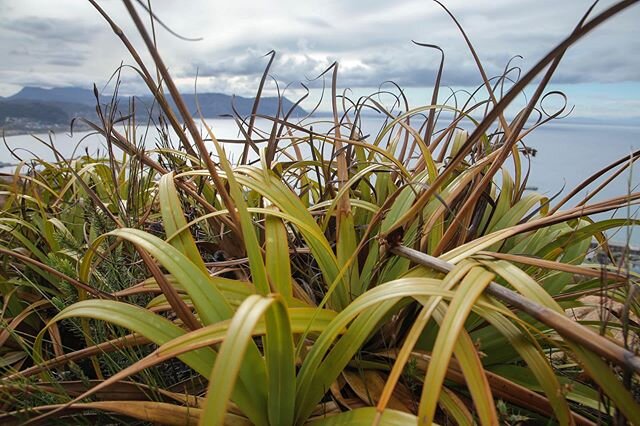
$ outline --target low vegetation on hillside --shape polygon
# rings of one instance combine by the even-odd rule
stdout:
[[[566,112],[539,110],[546,86],[569,46],[634,2],[625,1],[582,19],[568,37],[525,74],[508,65],[502,75],[490,79],[477,59],[478,72],[484,83],[469,101],[438,104],[441,67],[431,105],[410,106],[399,88],[387,92],[396,101],[383,106],[378,95],[352,100],[338,92],[338,63],[326,71],[333,114],[329,120],[293,117],[295,105],[260,119],[268,128],[255,126],[262,83],[251,116],[238,118],[244,152],[231,163],[214,129],[187,109],[132,1],[124,2],[155,63],[143,63],[127,35],[91,0],[131,53],[137,70],[162,111],[160,118],[118,114],[123,104],[102,106],[89,127],[105,137],[106,155],[22,163],[0,183],[3,197],[0,224],[0,424],[192,424],[265,425],[544,424],[579,425],[637,422],[640,417],[637,276],[622,265],[592,265],[584,262],[593,239],[607,253],[606,231],[636,225],[632,218],[593,220],[592,215],[638,205],[640,192],[596,202],[590,199],[614,176],[629,170],[639,152],[599,170],[561,199],[529,191],[525,135]],[[148,151],[137,125],[151,119],[158,128],[158,148]],[[504,110],[535,80],[536,88],[515,118],[505,117]],[[579,321],[566,312],[595,300],[603,315]],[[362,134],[363,123],[372,112],[386,120],[376,134]],[[426,52],[445,55],[437,46],[421,45]]]

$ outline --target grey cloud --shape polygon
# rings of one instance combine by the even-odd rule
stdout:
[[[96,31],[102,30],[101,26],[79,22],[75,20],[68,19],[37,17],[32,16],[0,22],[0,27],[19,34],[23,37],[62,42],[73,43],[86,43]]]
[[[430,9],[421,3],[414,2],[400,5],[361,8],[362,15],[353,15],[352,26],[336,25],[336,31],[324,32],[314,29],[307,33],[289,33],[263,40],[248,53],[236,55],[225,48],[226,59],[200,69],[201,75],[258,77],[263,71],[265,62],[260,60],[258,52],[264,52],[272,48],[278,50],[280,55],[271,72],[284,81],[296,81],[315,76],[332,62],[327,58],[335,58],[342,62],[358,61],[364,65],[341,70],[341,83],[356,86],[374,86],[390,78],[407,87],[430,85],[436,72],[439,56],[411,44],[410,39],[442,45],[446,55],[445,70],[442,81],[446,84],[472,86],[480,83],[479,74],[461,35],[444,12],[437,7]],[[518,62],[524,72],[568,34],[579,17],[580,11],[567,11],[567,6],[560,4],[558,14],[572,19],[550,19],[548,8],[531,1],[520,2],[518,8],[528,12],[515,15],[510,2],[503,2],[493,9],[484,4],[477,4],[469,8],[458,7],[454,12],[469,34],[489,75],[500,75],[510,59],[520,53],[525,59]],[[570,83],[590,81],[640,81],[640,61],[621,54],[614,46],[620,41],[620,33],[610,41],[607,33],[602,33],[597,37],[591,37],[588,42],[580,43],[567,55],[555,81]],[[400,25],[387,28],[371,25],[357,25],[363,21],[373,23],[385,20],[385,13],[401,16],[404,7],[420,7],[431,14],[428,21],[423,13],[407,17]],[[310,48],[317,52],[326,52],[324,60],[313,59],[304,53]],[[616,27],[618,31],[629,31],[630,18],[626,17]],[[545,25],[531,25],[537,19]],[[341,12],[350,10],[346,5]]]
[[[63,50],[51,49],[49,44],[42,45],[36,44],[34,45],[27,45],[17,46],[6,53],[6,57],[13,57],[14,66],[23,66],[27,65],[41,67],[46,64],[58,67],[80,67],[88,60],[88,53],[86,48],[71,49]]]
[[[210,63],[198,63],[190,66],[181,72],[181,75],[194,76],[197,72],[200,77],[207,77],[225,75],[244,76],[251,75],[262,74],[266,65],[266,61],[261,59],[262,55],[257,52],[252,52],[233,56],[229,56],[221,60]]]
[[[44,70],[47,65],[57,68],[77,68],[82,66],[88,58],[90,47],[89,42],[96,27],[88,24],[67,19],[28,17],[30,18],[6,19],[0,22],[0,36],[7,47],[11,46],[6,55],[15,58],[12,62],[13,68],[24,69],[27,64]]]
[[[305,16],[301,17],[298,17],[299,20],[310,25],[310,26],[317,27],[325,29],[330,29],[335,28],[333,24],[332,24],[328,21],[322,18],[314,16]]]
[[[257,78],[261,77],[268,63],[268,58],[256,51],[251,50],[243,54],[228,57],[213,63],[205,64],[196,63],[187,67],[180,72],[180,76],[186,77],[195,75],[196,69],[200,77],[242,77]],[[276,52],[276,57],[269,73],[284,81],[293,81],[314,78],[331,64],[332,60],[328,59],[316,59],[308,55],[301,55],[290,52]]]
[[[402,86],[410,87],[427,86],[433,83],[440,60],[439,53],[415,46],[410,46],[397,52],[377,53],[369,53],[356,61],[347,61],[339,66],[339,84],[343,87],[374,87],[390,79]],[[291,51],[279,52],[269,73],[283,83],[306,82],[317,77],[329,67],[336,58],[340,64],[339,55],[333,56],[315,57],[308,54],[299,54]],[[267,60],[255,52],[251,51],[241,55],[227,58],[212,64],[192,65],[181,71],[180,75],[186,77],[195,75],[196,67],[200,77],[241,77],[257,81],[264,71]],[[447,60],[442,83],[452,85],[475,85],[481,82],[473,64],[469,62],[462,62],[450,65]],[[506,62],[488,68],[490,72],[501,73]],[[354,55],[346,55],[352,59]]]
[[[59,57],[57,58],[52,58],[47,60],[47,64],[58,66],[67,67],[77,67],[83,64],[86,58],[82,57],[75,57],[77,58],[69,57]]]
[[[77,75],[64,72],[49,72],[45,75],[39,73],[32,69],[28,70],[14,71],[0,71],[0,81],[6,82],[10,82],[14,85],[23,86],[61,87],[70,86],[77,86],[82,85],[89,88],[92,80],[88,77],[83,78]]]
[[[481,83],[476,67],[461,35],[446,13],[436,4],[419,0],[389,2],[385,0],[355,1],[327,0],[320,16],[313,6],[303,2],[273,5],[273,12],[264,9],[260,19],[225,14],[245,11],[236,4],[223,6],[194,1],[192,7],[185,8],[174,2],[157,2],[153,9],[176,30],[205,36],[204,42],[188,43],[176,39],[159,30],[161,52],[173,75],[183,80],[179,84],[192,87],[196,71],[207,88],[242,94],[254,91],[267,63],[263,55],[273,48],[279,53],[270,73],[283,83],[303,81],[315,77],[335,60],[340,62],[340,87],[375,87],[387,80],[393,80],[404,87],[418,87],[432,84],[439,61],[439,54],[411,44],[411,39],[441,45],[446,55],[443,83],[456,86],[474,86]],[[113,34],[108,26],[92,11],[74,18],[48,17],[47,11],[53,9],[52,3],[42,0],[42,9],[22,10],[21,3],[0,1],[0,10],[5,9],[0,20],[0,56],[8,58],[3,84],[19,84],[21,71],[30,70],[31,80],[48,81],[50,86],[64,79],[104,82],[122,59],[131,62]],[[465,28],[490,76],[501,73],[511,57],[519,53],[525,57],[515,63],[525,71],[570,32],[587,5],[551,0],[535,0],[480,2],[460,2],[451,0],[446,2]],[[635,8],[610,22],[570,50],[553,81],[563,83],[592,82],[640,81],[640,43],[635,35],[640,8]],[[135,32],[115,2],[104,2],[115,11],[118,22],[130,35]],[[141,87],[139,80],[133,79],[126,85],[131,91]],[[184,22],[193,22],[193,28],[185,27]]]
[[[439,63],[435,61],[430,61],[417,57],[413,57],[410,64],[400,64],[392,58],[385,61],[385,58],[378,58],[374,64],[367,68],[367,72],[354,81],[359,86],[367,86],[368,81],[375,81],[378,85],[384,81],[391,80],[403,87],[421,87],[433,85],[437,72]],[[470,65],[450,67],[445,60],[445,65],[442,80],[442,84],[446,85],[461,86],[475,86],[481,82],[477,71]],[[365,61],[365,64],[370,64]]]
[[[9,56],[14,56],[18,57],[25,56],[30,56],[30,55],[29,51],[24,47],[20,47],[22,48],[15,48],[8,51],[7,54]]]

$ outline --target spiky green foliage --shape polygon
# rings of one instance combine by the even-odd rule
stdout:
[[[639,364],[629,345],[638,328],[628,317],[639,315],[634,273],[604,273],[584,261],[593,237],[607,249],[605,230],[631,225],[631,219],[594,221],[590,215],[637,204],[640,194],[632,193],[602,202],[572,205],[525,190],[523,125],[540,100],[555,66],[568,46],[631,2],[623,2],[584,22],[501,98],[497,89],[509,78],[508,73],[490,81],[477,61],[487,100],[474,104],[438,104],[438,86],[431,105],[411,108],[399,93],[394,109],[387,109],[372,96],[354,101],[337,97],[337,63],[332,67],[333,118],[327,122],[310,118],[295,122],[287,114],[267,118],[272,124],[263,143],[253,115],[243,126],[247,150],[257,148],[255,163],[245,154],[234,164],[203,119],[204,135],[184,108],[169,74],[131,2],[124,1],[155,61],[159,85],[123,33],[118,33],[137,61],[138,70],[161,106],[164,119],[181,143],[175,150],[168,139],[152,154],[132,142],[133,117],[123,133],[106,113],[101,124],[89,124],[104,136],[109,148],[106,158],[85,158],[20,168],[5,186],[7,196],[0,219],[3,303],[0,348],[2,363],[3,422],[76,418],[99,412],[163,424],[430,424],[434,422],[483,425],[552,419],[563,425],[640,418],[637,396]],[[577,322],[563,315],[565,309],[581,305],[581,297],[609,288],[608,298],[625,303],[618,322]],[[513,121],[504,117],[505,108],[543,68],[552,64],[533,97]],[[360,127],[371,109],[388,119],[378,133],[365,138]],[[172,111],[162,90],[164,84],[178,108]],[[212,140],[217,154],[211,158],[202,140]],[[161,377],[168,367],[178,370],[174,379]],[[461,120],[474,129],[469,133],[459,128]],[[621,328],[626,342],[615,340]]]

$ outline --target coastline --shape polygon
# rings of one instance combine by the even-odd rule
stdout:
[[[27,127],[11,128],[0,127],[0,137],[7,137],[25,135],[31,135],[48,134],[51,132],[61,132],[72,133],[72,131],[83,132],[91,129],[88,125],[78,122],[71,127],[70,123],[68,124],[64,124],[42,125],[36,124]]]

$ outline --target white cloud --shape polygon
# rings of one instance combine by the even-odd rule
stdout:
[[[283,82],[302,81],[316,76],[336,59],[340,62],[341,87],[374,87],[391,78],[407,88],[431,85],[438,60],[438,54],[413,45],[412,40],[440,45],[446,53],[444,82],[455,85],[474,85],[480,82],[475,66],[462,37],[446,13],[435,3],[420,1],[295,1],[291,0],[214,2],[206,0],[183,2],[156,0],[151,4],[159,17],[175,31],[189,37],[205,37],[201,42],[185,42],[156,27],[161,53],[182,88],[192,91],[196,68],[200,74],[200,90],[216,90],[244,95],[253,93],[267,61],[262,55],[273,49],[279,52],[271,73]],[[30,84],[49,85],[104,84],[120,62],[133,63],[125,49],[106,23],[88,3],[75,0],[25,0],[18,2],[0,2],[0,55],[5,59],[0,70],[0,95],[7,95],[20,86]],[[499,73],[509,58],[517,54],[523,55],[522,67],[526,69],[570,32],[590,3],[586,1],[560,2],[555,0],[489,1],[465,2],[458,0],[445,2],[466,30],[490,74]],[[635,7],[608,22],[569,51],[555,81],[564,83],[640,81],[640,44],[635,24],[640,21],[640,7]],[[101,0],[101,4],[131,39],[146,59],[147,55],[121,2]],[[129,71],[125,88],[132,91],[143,90],[142,83]],[[605,1],[597,9],[611,5],[613,1]]]

